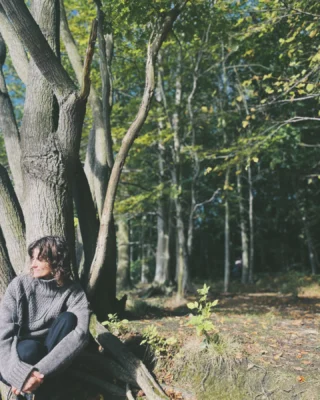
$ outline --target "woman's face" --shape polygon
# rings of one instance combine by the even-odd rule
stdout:
[[[48,262],[44,260],[38,259],[39,253],[39,249],[35,248],[32,255],[31,262],[31,268],[33,275],[34,278],[52,279],[53,276],[52,273],[53,270]]]

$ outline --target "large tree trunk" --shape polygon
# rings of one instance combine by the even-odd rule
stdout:
[[[29,72],[21,134],[24,194],[23,207],[26,225],[26,238],[28,244],[41,237],[49,235],[57,235],[68,239],[71,250],[74,246],[72,196],[68,182],[66,157],[62,152],[62,146],[56,134],[58,123],[58,106],[50,84],[38,68],[32,58],[29,67]],[[35,19],[54,52],[59,55],[58,17],[60,11],[53,5],[56,1],[33,0],[32,5],[32,11]]]

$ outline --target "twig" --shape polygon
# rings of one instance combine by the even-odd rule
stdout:
[[[210,370],[210,365],[207,369],[206,373],[201,382],[201,385],[202,391],[205,391],[205,387],[204,385],[209,376]]]

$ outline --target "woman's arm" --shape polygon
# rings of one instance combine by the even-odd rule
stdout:
[[[34,367],[20,360],[16,349],[17,345],[17,338],[15,333],[15,329],[18,329],[17,305],[18,301],[16,293],[17,278],[15,278],[9,285],[3,298],[0,307],[0,372],[3,378],[11,385],[21,390],[27,377],[34,368]]]
[[[74,358],[83,348],[88,343],[89,337],[89,319],[90,313],[87,300],[85,294],[80,285],[76,284],[74,292],[71,295],[67,304],[67,311],[76,315],[77,319],[77,327],[72,331],[63,339],[42,359],[34,367],[41,372],[45,377],[55,372],[70,363]]]

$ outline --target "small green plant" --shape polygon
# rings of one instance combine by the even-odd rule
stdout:
[[[210,287],[204,284],[203,288],[197,290],[200,296],[201,296],[198,301],[188,303],[187,306],[189,309],[197,311],[197,315],[193,315],[189,320],[188,325],[193,325],[196,329],[197,335],[200,336],[204,335],[208,341],[210,337],[209,332],[214,331],[215,327],[213,323],[210,319],[211,313],[212,308],[218,304],[218,300],[212,301],[214,302],[209,302],[207,299]]]
[[[129,321],[125,319],[121,320],[120,321],[117,315],[118,314],[108,314],[108,316],[109,320],[107,321],[102,322],[102,325],[107,326],[110,332],[117,336],[127,333],[129,331],[128,327]]]
[[[170,347],[177,344],[177,339],[172,336],[166,339],[160,335],[155,325],[150,325],[144,329],[142,334],[143,338],[140,345],[147,344],[151,349],[157,357],[168,354]]]

